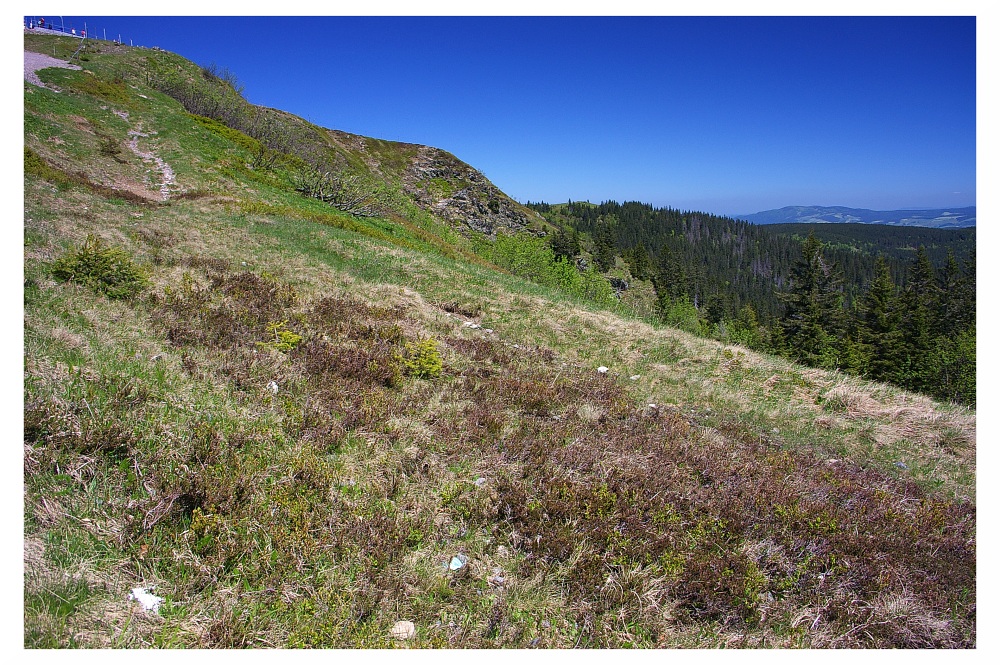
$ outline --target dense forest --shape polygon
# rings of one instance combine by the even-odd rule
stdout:
[[[649,280],[655,288],[659,315],[662,321],[711,337],[777,353],[814,366],[839,369],[953,401],[975,404],[975,229],[950,230],[861,224],[756,226],[729,218],[632,202],[598,204],[571,202],[564,204],[528,203],[558,229],[548,237],[554,257],[607,274],[621,257],[632,280]]]

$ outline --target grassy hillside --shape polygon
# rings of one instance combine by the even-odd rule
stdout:
[[[388,193],[380,216],[352,216],[296,191],[289,157],[255,169],[252,137],[190,113],[151,85],[159,68],[199,69],[170,54],[97,43],[80,70],[42,69],[46,89],[24,83],[24,647],[71,647],[971,647],[976,645],[975,413],[888,387],[816,370],[649,324],[499,271],[478,255],[453,206],[433,207],[454,195],[462,166],[433,166],[399,145],[329,132],[344,144],[365,142],[367,183]],[[128,593],[140,586],[165,599],[157,612],[144,611]],[[68,55],[69,47],[49,36],[26,47]],[[485,182],[463,200],[490,208]],[[424,167],[428,198],[405,180]],[[414,623],[409,640],[391,635],[397,621]]]

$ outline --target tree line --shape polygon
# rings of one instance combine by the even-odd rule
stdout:
[[[555,256],[571,261],[588,255],[597,270],[607,274],[620,258],[633,279],[650,280],[655,288],[659,318],[665,323],[706,336],[789,357],[804,364],[849,372],[957,402],[975,405],[975,229],[949,230],[869,225],[787,225],[757,226],[729,218],[634,203],[570,203],[564,204],[528,203],[558,229],[548,237]]]

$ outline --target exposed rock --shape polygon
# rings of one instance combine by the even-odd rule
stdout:
[[[621,292],[629,289],[629,282],[623,279],[615,277],[607,277],[608,280],[613,289],[617,292]]]
[[[475,231],[494,237],[499,228],[517,232],[527,228],[529,218],[519,205],[503,193],[480,172],[445,151],[422,145],[419,151],[405,171],[402,181],[404,189],[422,207],[439,216]]]

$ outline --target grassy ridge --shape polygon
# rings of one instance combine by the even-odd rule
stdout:
[[[178,176],[169,202],[139,204],[83,186],[58,187],[41,169],[25,175],[24,557],[25,647],[392,647],[395,621],[413,620],[421,647],[723,646],[966,647],[975,645],[975,414],[914,395],[659,328],[490,268],[430,217],[358,220],[330,212],[283,189],[280,180],[245,169],[241,148],[144,87],[129,91],[158,101],[145,113],[139,96],[125,126],[90,93],[54,93],[26,86],[26,145],[49,164],[90,174],[126,174],[141,164],[124,150],[125,165],[103,155],[78,116],[124,141],[134,122],[161,133],[143,147],[159,150]],[[113,299],[53,269],[92,235],[130,255],[149,283],[132,298]],[[165,601],[158,614],[145,613],[126,597],[131,587],[152,585]],[[467,562],[454,570],[447,565],[461,553]]]

